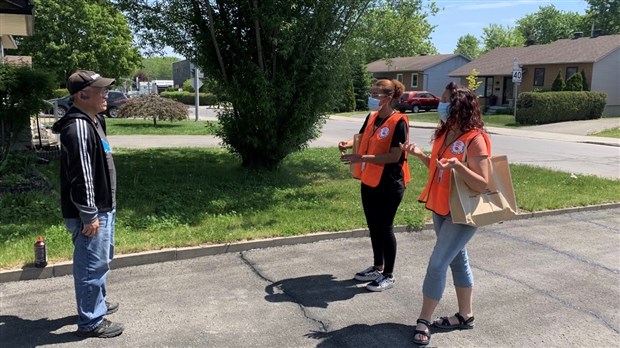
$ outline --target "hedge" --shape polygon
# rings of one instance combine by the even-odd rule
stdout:
[[[172,99],[187,105],[195,105],[195,93],[183,92],[174,91],[174,92],[166,92],[159,93],[161,97]],[[199,105],[214,105],[218,104],[218,100],[216,96],[210,93],[199,93]]]
[[[515,121],[520,124],[544,124],[567,121],[595,119],[600,118],[606,103],[607,93],[597,92],[590,92],[586,91],[574,92],[561,92],[540,93],[526,92],[520,94],[517,103],[517,111]]]

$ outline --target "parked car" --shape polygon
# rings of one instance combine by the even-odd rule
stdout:
[[[117,109],[121,106],[128,100],[128,96],[124,93],[119,91],[109,91],[107,99],[107,109],[105,112],[107,116],[113,118],[117,117],[118,113]],[[72,105],[73,103],[73,99],[71,95],[69,95],[59,98],[48,100],[48,102],[57,102],[57,113],[59,117],[63,117]]]
[[[412,112],[417,113],[421,110],[429,111],[432,109],[436,109],[439,103],[440,99],[431,93],[426,91],[405,91],[401,96],[399,101],[396,105],[396,109],[402,112],[406,112],[407,110],[411,110]]]

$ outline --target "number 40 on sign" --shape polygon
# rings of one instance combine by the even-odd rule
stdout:
[[[522,82],[522,69],[520,68],[516,69],[514,69],[512,73],[512,82],[514,83],[518,83]]]

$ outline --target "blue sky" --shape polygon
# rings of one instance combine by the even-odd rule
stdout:
[[[588,7],[586,0],[567,0],[545,1],[515,0],[435,0],[436,5],[442,10],[435,16],[429,17],[429,22],[437,27],[431,35],[431,41],[441,54],[453,53],[459,36],[470,34],[480,39],[482,35],[482,29],[493,23],[514,27],[517,20],[522,18],[529,14],[538,12],[539,7],[553,4],[557,10],[568,12],[576,12],[583,15]],[[425,0],[425,4],[429,2]]]

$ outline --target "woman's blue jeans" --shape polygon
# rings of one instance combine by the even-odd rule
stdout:
[[[107,311],[106,302],[106,277],[109,270],[109,264],[114,254],[114,235],[115,211],[108,212],[98,214],[99,225],[98,233],[92,237],[85,236],[82,232],[83,225],[80,219],[65,219],[66,228],[71,232],[74,246],[73,261],[73,272],[78,315],[78,328],[85,330],[90,330],[99,325]]]
[[[434,228],[437,238],[436,243],[429,261],[426,274],[423,285],[423,294],[428,297],[434,300],[439,301],[442,297],[446,284],[446,278],[448,265],[451,269],[454,284],[456,287],[465,288],[472,287],[474,282],[472,272],[469,263],[466,245],[478,228],[461,224],[453,223],[450,215],[444,216],[433,213],[433,220]]]

